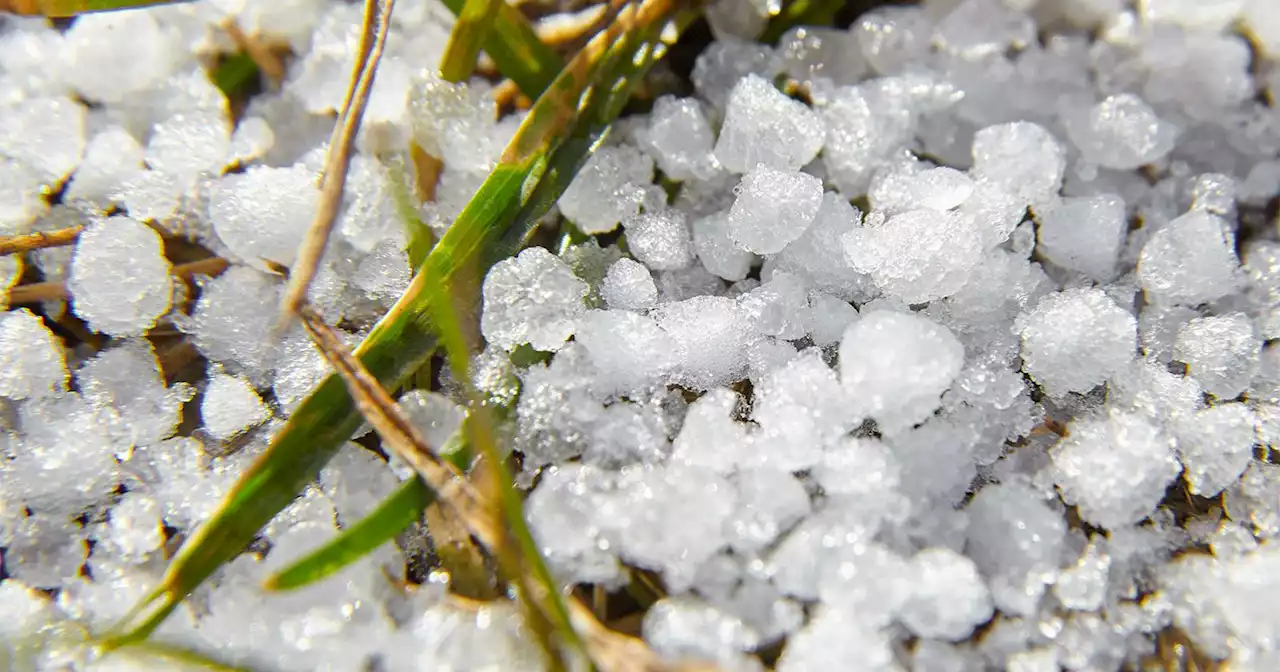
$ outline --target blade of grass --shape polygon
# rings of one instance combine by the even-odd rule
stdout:
[[[234,99],[243,90],[249,86],[255,76],[259,73],[259,69],[253,58],[246,53],[240,52],[229,56],[219,64],[211,74],[211,78],[216,86],[230,99]]]
[[[353,74],[353,79],[344,108],[335,128],[336,139],[332,140],[328,150],[317,211],[300,247],[286,287],[282,304],[282,326],[287,325],[303,303],[311,283],[314,279],[340,209],[352,152],[389,32],[395,0],[366,0],[365,35],[369,34],[371,24],[375,25],[367,56],[357,59]]]
[[[292,590],[325,579],[391,540],[420,518],[424,509],[435,501],[435,492],[418,478],[407,481],[366,516],[341,532],[337,537],[285,568],[267,578],[263,585],[265,589],[275,591]]]
[[[474,71],[482,43],[492,34],[493,26],[500,4],[504,4],[505,0],[465,0],[465,4],[459,12],[441,61],[440,74],[445,81],[457,83],[467,80]]]
[[[252,672],[249,668],[222,663],[199,652],[179,646],[160,642],[148,641],[140,641],[111,654],[134,659],[138,664],[138,669],[165,669],[178,671],[183,670],[208,670],[214,672]],[[152,665],[145,665],[142,660],[146,660]]]
[[[595,37],[535,105],[504,154],[502,160],[435,248],[400,300],[377,325],[356,351],[365,367],[388,388],[398,387],[428,359],[437,344],[428,309],[427,287],[467,282],[478,297],[477,276],[516,248],[564,189],[613,121],[603,106],[616,115],[631,87],[649,64],[634,65],[640,44],[611,60],[627,67],[603,72],[599,66],[618,33]],[[264,452],[232,488],[210,520],[194,531],[172,562],[160,585],[118,624],[113,642],[118,644],[147,636],[196,587],[244,549],[257,532],[311,482],[362,421],[340,377],[329,375],[295,411]],[[675,11],[673,0],[649,4],[637,24],[653,32],[661,31]],[[594,92],[588,103],[591,115],[577,115],[578,103],[589,88]],[[648,50],[657,58],[661,49]],[[624,74],[628,79],[615,86]]]
[[[70,17],[86,13],[122,10],[187,2],[192,0],[0,0],[0,12],[8,12],[23,15],[40,15],[52,18]]]
[[[531,99],[536,99],[553,82],[563,65],[563,61],[557,53],[541,41],[532,27],[520,12],[503,0],[499,0],[491,31],[485,36],[481,46],[493,60],[502,74],[516,83],[522,92]],[[460,16],[468,0],[442,0],[455,16]]]

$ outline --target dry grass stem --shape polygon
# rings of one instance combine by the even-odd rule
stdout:
[[[373,31],[367,54],[357,60],[353,75],[353,81],[329,147],[321,185],[321,192],[315,216],[298,252],[296,263],[292,269],[283,302],[281,327],[287,325],[302,307],[309,287],[315,276],[340,209],[347,175],[355,142],[389,32],[395,0],[366,0],[365,35]],[[362,53],[366,39],[362,37]]]

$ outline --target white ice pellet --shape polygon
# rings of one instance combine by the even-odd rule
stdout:
[[[606,407],[592,425],[583,457],[584,462],[608,468],[619,468],[634,464],[655,464],[665,460],[669,446],[659,415],[649,407],[627,402],[619,402]]]
[[[1203,211],[1192,211],[1175,219],[1151,235],[1144,246],[1138,261],[1137,276],[1142,288],[1158,302],[1193,305],[1215,300],[1235,291],[1240,285],[1239,262],[1235,252],[1234,238],[1225,220]]]
[[[387,307],[394,305],[397,300],[407,289],[411,281],[412,273],[407,253],[396,241],[384,240],[375,247],[369,255],[361,259],[351,283],[362,290],[367,298]]]
[[[145,157],[148,166],[153,170],[172,176],[182,185],[190,185],[203,174],[215,174],[221,170],[229,158],[231,146],[231,132],[225,115],[219,112],[199,110],[179,113],[155,125],[147,145]]]
[[[87,99],[108,103],[118,102],[154,86],[164,80],[182,60],[172,36],[161,27],[154,12],[111,12],[91,15],[85,22],[77,21],[65,32],[67,61],[64,71],[68,83]]]
[[[993,613],[993,606],[989,592],[972,560],[947,548],[938,547],[922,550],[913,557],[908,570],[913,579],[910,595],[901,608],[899,618],[916,636],[955,640],[964,639],[979,625],[990,619]]]
[[[1174,455],[1173,441],[1143,415],[1113,410],[1100,418],[1076,420],[1069,425],[1069,433],[1051,453],[1056,481],[1066,501],[1077,506],[1081,518],[1090,524],[1109,529],[1114,529],[1138,522],[1152,514],[1163,497],[1168,486],[1178,475],[1181,467]]]
[[[34,398],[48,397],[66,389],[67,375],[64,347],[39,317],[35,316],[26,307],[15,310],[0,313],[0,397],[18,401]]]
[[[240,259],[259,268],[265,268],[263,259],[288,266],[293,264],[300,244],[313,219],[319,194],[315,182],[315,174],[299,163],[289,168],[251,167],[243,173],[226,175],[214,182],[209,195],[209,215],[219,239]]]
[[[756,257],[750,252],[739,247],[731,237],[729,213],[719,212],[695,220],[692,225],[692,234],[695,253],[706,269],[713,274],[728,281],[737,282],[747,277]]]
[[[486,277],[482,288],[484,307],[481,322],[482,334],[491,345],[509,350],[526,343],[539,350],[555,352],[574,333],[574,320],[587,309],[584,300],[590,287],[575,276],[566,264],[543,248],[524,249],[518,256],[496,263]]]
[[[88,554],[84,531],[79,524],[65,516],[44,514],[35,514],[25,518],[15,527],[13,539],[5,549],[5,569],[9,576],[30,585],[48,589],[57,588],[76,577]]]
[[[1257,426],[1259,421],[1255,413],[1246,405],[1234,402],[1208,408],[1183,417],[1173,425],[1179,456],[1184,468],[1184,475],[1191,493],[1206,497],[1213,497],[1238,480],[1253,459],[1253,448],[1258,443]]]
[[[419,431],[432,449],[438,453],[442,452],[448,443],[460,429],[467,414],[465,410],[443,394],[418,389],[407,392],[397,399],[397,405],[409,420]],[[362,456],[361,461],[367,461]]]
[[[620,222],[636,214],[644,198],[643,187],[651,183],[653,176],[653,159],[629,144],[599,148],[578,172],[557,203],[560,211],[584,233],[593,234],[606,233],[615,229]]]
[[[821,181],[816,177],[800,172],[774,169],[765,165],[757,165],[746,174],[735,191],[737,195],[728,217],[728,230],[730,238],[742,249],[759,254],[777,253],[802,235],[815,218],[823,198]]]
[[[142,169],[144,149],[129,132],[118,126],[112,126],[96,134],[89,142],[82,160],[64,194],[64,201],[72,205],[86,204],[100,211],[105,210],[110,203],[112,194],[118,192],[122,184],[137,175]]]
[[[900,466],[887,445],[878,440],[867,438],[844,437],[827,446],[822,456],[822,461],[812,472],[814,478],[826,494],[859,497],[888,498],[892,496],[900,485],[901,473]]]
[[[1243,313],[1233,313],[1226,315],[1193,319],[1179,330],[1173,349],[1173,359],[1187,364],[1188,375],[1201,384],[1205,391],[1221,399],[1232,399],[1247,389],[1258,367],[1261,343],[1255,334],[1252,321]]]
[[[746,659],[744,655],[760,645],[760,635],[743,620],[691,596],[674,596],[661,599],[652,605],[645,613],[642,624],[644,640],[658,653],[670,660],[693,659],[714,661],[728,669],[744,669]]]
[[[1003,613],[1030,616],[1036,612],[1036,608],[1059,563],[1068,528],[1060,512],[1054,510],[1029,485],[1014,481],[1009,483],[991,484],[983,488],[968,505],[969,522],[966,532],[966,551],[989,581],[995,602]]]
[[[749,455],[749,438],[747,426],[733,418],[733,412],[739,401],[738,395],[729,389],[712,389],[690,405],[682,427],[673,444],[672,461],[707,468],[720,473],[731,473],[737,465],[745,463]]]
[[[810,320],[810,309],[807,290],[802,280],[793,274],[777,270],[768,281],[740,296],[738,302],[743,315],[759,333],[785,340],[798,340],[808,332]]]
[[[67,284],[74,312],[95,331],[115,336],[138,335],[151,328],[171,307],[173,288],[169,261],[164,257],[163,242],[155,229],[128,217],[116,216],[90,223],[77,239],[68,277]],[[121,273],[121,268],[128,268],[128,273]]]
[[[165,539],[162,520],[163,508],[161,504],[148,495],[136,492],[128,492],[110,511],[108,524],[109,534],[106,540],[112,550],[121,554],[124,559],[133,562],[143,562],[148,556],[161,548]],[[94,550],[97,558],[98,551]]]
[[[1096,538],[1089,543],[1084,552],[1075,563],[1062,569],[1059,573],[1053,587],[1053,592],[1063,606],[1069,609],[1084,611],[1094,611],[1103,607],[1112,560]]]
[[[189,385],[181,382],[167,387],[156,355],[149,342],[143,339],[131,339],[101,352],[82,366],[76,374],[76,382],[84,400],[93,406],[111,409],[126,421],[120,427],[132,445],[152,445],[172,436],[181,422],[183,404],[190,399],[194,391]]]
[[[580,318],[575,329],[575,341],[581,345],[597,369],[601,391],[627,392],[654,385],[670,374],[675,362],[675,342],[651,317],[624,310],[589,311]]]
[[[809,296],[810,312],[809,321],[810,337],[816,346],[826,346],[838,343],[848,326],[858,319],[859,313],[852,305],[841,299],[822,292],[811,291]]]
[[[649,116],[647,128],[642,129],[640,136],[641,145],[653,158],[664,175],[675,181],[704,180],[713,176],[719,167],[712,153],[714,147],[715,137],[700,104],[695,99],[664,96],[656,100]]]
[[[920,208],[943,211],[953,209],[966,202],[975,192],[974,181],[963,173],[953,168],[943,166],[918,170],[913,169],[901,172],[885,172],[877,175],[870,188],[868,198],[874,210],[892,214]]]
[[[608,268],[600,289],[601,297],[609,308],[627,310],[646,310],[656,304],[658,294],[657,287],[649,270],[635,260],[623,258],[615,262]]]
[[[0,106],[0,156],[23,163],[35,170],[45,184],[53,185],[65,178],[79,165],[85,151],[86,141],[86,108],[80,103],[67,97],[57,98],[41,98]]]
[[[1052,396],[1062,396],[1069,392],[1085,393],[1119,372],[1136,357],[1137,339],[1135,318],[1119,306],[1101,290],[1092,288],[1078,288],[1050,294],[1041,299],[1032,311],[1019,318],[1017,325],[1022,341],[1021,353],[1024,371]]]
[[[348,528],[374,511],[383,500],[390,496],[400,482],[386,462],[373,452],[357,444],[348,442],[342,446],[334,457],[320,472],[319,481],[322,492],[331,500],[339,523]],[[429,445],[437,451],[444,445],[430,440]]]
[[[963,0],[940,21],[934,32],[934,41],[945,50],[965,59],[976,60],[1004,52],[1008,49],[1019,49],[1036,40],[1036,28],[1033,19],[1011,3],[998,0]]]
[[[732,90],[745,75],[754,74],[771,79],[777,72],[777,59],[774,51],[769,45],[737,39],[725,39],[712,42],[698,57],[690,77],[699,96],[710,104],[718,117],[722,119]]]
[[[205,357],[243,375],[256,384],[265,385],[276,364],[277,341],[272,334],[278,319],[281,288],[279,279],[244,266],[233,266],[221,275],[203,286],[200,298],[190,319],[180,322],[183,331],[192,335],[196,347]]]
[[[874,296],[877,291],[871,279],[854,268],[845,254],[842,237],[861,225],[861,212],[836,192],[827,192],[812,223],[803,234],[772,258],[775,269],[790,272],[803,278],[814,288],[849,301],[862,303]]]
[[[737,508],[726,521],[730,547],[740,553],[757,552],[766,548],[809,513],[811,505],[809,496],[801,482],[784,468],[768,466],[738,472],[732,480],[737,490]]]
[[[626,232],[628,247],[635,258],[653,270],[664,271],[684,269],[691,265],[695,259],[692,239],[686,214],[678,210],[665,209],[655,212],[646,212],[623,220],[623,227]]]
[[[886,295],[894,296],[909,304],[922,303],[951,295],[962,287],[982,260],[983,250],[981,234],[974,217],[960,213],[920,209],[894,215],[886,220],[869,218],[863,227],[855,228],[844,235],[842,241],[845,253],[853,268],[870,276]]]
[[[732,299],[713,296],[699,296],[685,300],[662,304],[652,314],[659,324],[675,341],[676,364],[673,369],[673,381],[697,389],[706,389],[739,381],[746,373],[747,365],[746,348],[757,336]]]
[[[1068,198],[1046,210],[1040,217],[1038,232],[1038,251],[1048,260],[1064,268],[1082,273],[1094,280],[1107,281],[1113,277],[1127,226],[1124,201],[1112,194],[1088,197]]]
[[[1159,160],[1167,155],[1174,147],[1177,131],[1173,125],[1162,120],[1150,106],[1137,96],[1127,92],[1110,96],[1090,108],[1078,110],[1064,118],[1068,134],[1086,161],[1107,168],[1122,170],[1132,170]]]
[[[746,173],[761,163],[779,170],[796,171],[811,161],[823,146],[825,131],[822,121],[818,114],[799,101],[790,99],[764,78],[750,74],[738,81],[730,94],[725,119],[715,147],[715,156],[726,169],[736,173]]]
[[[986,127],[975,133],[972,147],[973,173],[978,180],[990,182],[1011,193],[1017,194],[1026,202],[1033,202],[1057,192],[1061,185],[1066,166],[1065,151],[1059,142],[1043,127],[1034,123],[1022,121]]]
[[[752,417],[760,426],[755,459],[768,466],[789,471],[799,471],[811,468],[822,459],[824,447],[856,426],[862,420],[856,409],[847,402],[836,373],[822,359],[818,351],[810,349],[763,376],[756,386]]]
[[[214,438],[220,440],[229,440],[264,422],[270,417],[270,413],[257,392],[248,381],[240,377],[220,373],[211,376],[205,390],[200,409],[204,429]]]
[[[845,332],[839,348],[840,378],[854,413],[875,419],[882,432],[891,435],[905,430],[929,417],[941,404],[940,398],[963,368],[965,354],[963,346],[947,328],[915,314],[883,311],[872,311],[864,315]]]

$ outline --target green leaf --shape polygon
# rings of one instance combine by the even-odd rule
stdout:
[[[250,668],[222,663],[202,653],[184,647],[153,641],[139,641],[112,652],[111,656],[122,656],[127,660],[138,663],[136,669],[163,669],[178,672],[184,671],[197,672],[202,670],[216,672],[253,672]]]
[[[420,518],[423,510],[435,500],[435,493],[418,477],[405,482],[373,511],[324,545],[270,577],[263,583],[267,590],[291,590],[305,586],[330,576],[391,540]]]
[[[469,78],[475,68],[482,42],[491,35],[494,22],[500,5],[505,4],[504,0],[465,0],[462,11],[457,13],[457,18],[440,65],[440,75],[446,82],[461,82]]]
[[[259,68],[252,58],[246,53],[237,53],[229,56],[218,65],[211,74],[212,81],[229,99],[234,98],[242,90],[249,85],[258,74]]]
[[[26,15],[41,15],[52,18],[69,17],[86,13],[121,10],[160,5],[175,4],[190,0],[0,0],[0,11]]]
[[[522,92],[531,99],[537,99],[555,79],[563,64],[563,60],[541,40],[522,14],[503,0],[497,0],[498,5],[491,29],[483,38],[482,47],[492,59],[501,73],[515,82]],[[463,12],[467,0],[441,0],[458,17]]]

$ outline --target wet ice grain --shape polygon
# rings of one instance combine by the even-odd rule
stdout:
[[[746,174],[736,190],[737,196],[729,213],[728,224],[728,235],[739,248],[758,254],[772,254],[780,251],[803,234],[816,217],[823,195],[821,179],[801,172],[777,170],[761,164]]]
[[[1138,262],[1137,277],[1142,287],[1154,301],[1169,304],[1181,304],[1191,306],[1221,298],[1237,290],[1241,282],[1240,263],[1235,251],[1235,242],[1229,224],[1221,218],[1203,211],[1196,210],[1180,216],[1152,234],[1142,249]]]
[[[163,243],[158,233],[146,225],[123,215],[90,223],[78,238],[72,260],[67,285],[75,313],[95,331],[114,336],[125,336],[141,334],[152,327],[157,319],[169,311],[173,292],[170,265],[163,252]]]
[[[1136,95],[1123,93],[1111,96],[1091,107],[1065,117],[1068,135],[1086,160],[1102,167],[1120,170],[1132,170],[1159,160],[1173,149],[1177,134],[1175,126],[1162,120],[1148,104]]]
[[[576,318],[586,310],[585,298],[589,290],[588,284],[576,277],[565,263],[543,248],[532,247],[523,251],[516,257],[504,260],[495,265],[486,277],[482,288],[483,304],[481,331],[489,344],[508,350],[526,343],[539,350],[553,352],[559,350],[573,333]]]
[[[209,200],[209,215],[218,236],[238,258],[259,268],[266,268],[264,260],[289,266],[293,264],[298,247],[314,216],[319,193],[313,172],[301,163],[288,168],[253,166],[243,173],[225,175],[212,185]]]

